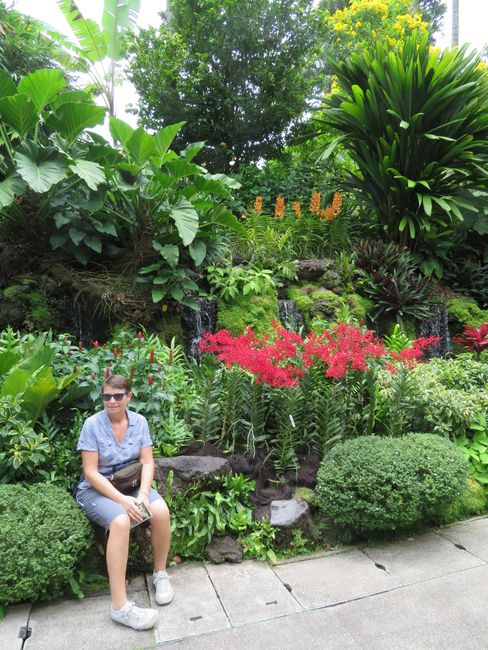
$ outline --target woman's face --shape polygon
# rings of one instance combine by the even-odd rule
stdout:
[[[109,416],[115,416],[124,414],[132,395],[132,394],[124,389],[111,386],[104,386],[102,393],[103,405]]]

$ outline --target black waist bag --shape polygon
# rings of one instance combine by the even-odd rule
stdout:
[[[128,494],[130,493],[140,486],[142,469],[142,463],[138,462],[134,462],[111,474],[106,476],[106,477],[118,491],[124,494]]]

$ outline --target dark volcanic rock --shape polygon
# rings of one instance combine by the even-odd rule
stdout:
[[[327,270],[334,264],[332,260],[324,259],[311,259],[307,260],[298,260],[297,272],[298,278],[309,280],[319,280]]]
[[[304,532],[306,536],[317,542],[319,536],[312,519],[308,503],[301,499],[289,499],[287,500],[272,501],[271,506],[271,512],[270,521],[271,525],[279,529],[281,541],[287,543],[293,529],[299,528]]]
[[[171,489],[172,493],[185,489],[188,485],[197,480],[201,481],[205,485],[211,486],[224,475],[230,472],[230,465],[226,459],[209,456],[178,456],[170,458],[155,458],[155,466],[154,477],[157,482],[162,485],[164,490],[169,472],[173,470],[173,484]]]
[[[215,538],[206,546],[205,551],[209,559],[216,564],[220,564],[225,562],[234,563],[241,563],[243,555],[242,550],[236,540],[229,536],[219,538]]]

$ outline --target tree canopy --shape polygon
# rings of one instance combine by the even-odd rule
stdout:
[[[148,128],[159,128],[163,125],[183,121],[187,122],[179,136],[181,143],[205,140],[209,145],[205,150],[205,163],[212,169],[237,170],[240,164],[275,154],[286,141],[286,134],[304,112],[314,81],[312,68],[318,32],[311,0],[170,0],[159,29],[149,28],[128,39],[129,76],[139,93],[138,111],[141,123]]]

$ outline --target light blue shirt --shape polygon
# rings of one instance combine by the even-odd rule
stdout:
[[[153,446],[147,421],[141,414],[126,410],[128,421],[128,429],[122,443],[119,443],[114,434],[107,412],[103,410],[87,418],[81,431],[77,446],[77,451],[96,451],[99,455],[99,471],[103,474],[111,474],[116,466],[138,461],[141,448]],[[83,475],[77,489],[77,494],[92,487]]]

